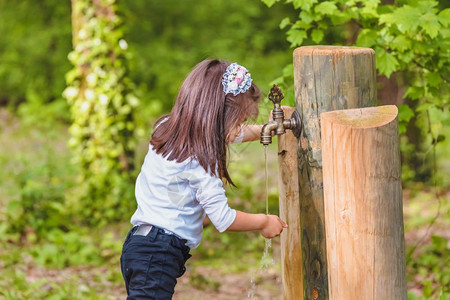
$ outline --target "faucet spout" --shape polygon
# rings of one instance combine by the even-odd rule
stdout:
[[[295,110],[290,119],[285,119],[283,110],[280,105],[281,100],[284,98],[284,94],[278,86],[274,85],[272,88],[268,97],[270,101],[272,101],[274,105],[274,108],[272,112],[272,116],[273,120],[269,122],[262,126],[260,142],[265,146],[266,146],[272,142],[272,133],[279,135],[284,134],[289,128],[297,138],[301,135],[302,126],[300,116]]]
[[[267,145],[271,144],[272,140],[272,132],[278,128],[278,122],[277,122],[273,120],[271,121],[270,121],[264,125],[263,126],[261,132],[261,136],[260,141],[263,145],[267,146]]]

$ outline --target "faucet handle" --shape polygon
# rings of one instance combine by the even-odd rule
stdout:
[[[268,96],[269,100],[273,102],[275,106],[279,105],[280,103],[284,98],[284,94],[280,88],[275,84],[274,84],[270,91],[270,92]]]

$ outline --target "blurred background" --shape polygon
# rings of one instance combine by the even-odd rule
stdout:
[[[307,45],[341,45],[371,47],[376,51],[379,104],[396,104],[399,108],[408,291],[408,299],[448,299],[450,282],[450,179],[450,123],[449,102],[450,58],[449,1],[405,1],[223,0],[72,0],[0,1],[0,299],[122,299],[126,298],[119,262],[123,239],[130,228],[129,220],[135,208],[134,183],[146,152],[154,121],[161,115],[170,111],[182,81],[194,65],[206,58],[217,58],[239,63],[247,67],[264,94],[259,117],[251,122],[266,123],[270,109],[266,96],[273,82],[279,84],[286,93],[285,105],[294,106],[292,52],[297,47]],[[281,299],[279,239],[274,239],[270,250],[273,261],[263,261],[264,239],[256,233],[218,233],[212,226],[205,228],[203,244],[193,251],[186,273],[177,286],[175,299],[243,299]],[[231,207],[251,212],[265,212],[264,150],[258,142],[231,146],[229,169],[237,188],[226,188]],[[278,191],[277,176],[269,176],[269,212],[278,213]],[[269,146],[269,174],[277,174],[277,145]]]

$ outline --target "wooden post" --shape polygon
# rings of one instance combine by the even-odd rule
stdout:
[[[321,114],[324,190],[328,269],[330,299],[336,300],[363,299],[371,300],[382,299],[390,300],[407,299],[405,268],[404,237],[400,157],[398,132],[397,107],[390,106],[334,111]]]
[[[285,134],[278,136],[279,188],[279,199],[280,217],[289,225],[288,229],[285,229],[281,235],[281,258],[283,295],[283,299],[288,299],[303,300],[302,256],[301,253],[301,237],[299,211],[300,207],[298,199],[299,192],[298,177],[297,150],[297,139],[294,135],[291,130],[287,130]],[[291,107],[287,107],[283,109],[285,113],[285,118],[290,118],[295,109]]]
[[[356,108],[376,105],[376,76],[374,51],[368,48],[325,46],[309,46],[297,48],[294,52],[294,77],[296,104],[297,110],[301,116],[303,128],[302,134],[298,142],[298,165],[302,256],[303,260],[303,291],[305,299],[328,299],[328,289],[324,213],[323,200],[322,165],[320,130],[320,113],[339,109]]]

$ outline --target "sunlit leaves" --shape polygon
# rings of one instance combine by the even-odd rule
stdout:
[[[282,27],[286,29],[287,39],[293,47],[323,43],[327,43],[339,45],[351,45],[352,41],[358,46],[374,48],[376,55],[376,67],[379,74],[388,77],[395,72],[399,72],[399,76],[404,82],[405,90],[404,97],[414,100],[419,100],[420,104],[416,106],[415,113],[422,113],[431,107],[424,108],[423,103],[432,103],[441,110],[448,101],[450,92],[448,86],[450,78],[450,31],[448,27],[450,23],[450,8],[440,10],[439,2],[432,0],[419,1],[415,0],[407,0],[390,4],[384,4],[379,0],[369,0],[365,1],[349,0],[310,1],[306,0],[285,0],[284,3],[291,3],[299,12],[299,20],[283,20]],[[410,117],[412,109],[405,115]],[[402,109],[404,117],[406,109]]]
[[[441,24],[447,27],[449,25],[450,21],[450,8],[449,8],[442,10],[438,15],[438,19]]]
[[[361,10],[361,16],[364,18],[375,18],[379,16],[377,10],[380,0],[367,0],[363,2],[364,7]]]
[[[300,9],[306,10],[310,10],[313,5],[313,4],[318,2],[318,0],[294,0],[292,1],[295,9],[302,8]],[[289,2],[288,0],[287,2]]]
[[[323,31],[318,29],[314,29],[311,34],[311,37],[314,42],[318,44],[319,43],[321,42],[324,36],[324,35]]]
[[[411,48],[412,44],[412,40],[403,35],[398,35],[398,36],[394,38],[390,45],[391,48],[400,52],[403,52]]]
[[[287,39],[291,44],[293,47],[301,45],[303,41],[307,36],[307,34],[304,30],[294,29],[291,28],[287,33]]]
[[[372,47],[377,44],[377,39],[378,35],[377,31],[370,29],[362,29],[359,34],[356,43],[356,45],[363,47]]]
[[[389,77],[394,71],[396,71],[399,65],[397,60],[393,55],[382,48],[377,47],[375,48],[376,52],[376,62],[377,68],[380,72],[382,74],[387,76],[385,77]]]
[[[440,85],[442,81],[442,79],[439,73],[435,72],[427,72],[424,77],[426,78],[428,85],[432,87],[436,87]]]
[[[281,28],[279,29],[284,29],[289,23],[290,25],[290,19],[289,17],[285,17],[280,23],[279,27]]]
[[[302,10],[299,16],[301,21],[302,21],[308,24],[312,23],[314,21],[314,17],[309,11],[305,10]]]
[[[406,131],[406,127],[408,124],[410,120],[414,115],[414,112],[408,105],[404,104],[403,104],[398,106],[398,113],[399,129],[399,133],[407,132]]]
[[[388,26],[395,24],[400,32],[404,33],[407,31],[415,31],[420,23],[419,18],[421,17],[421,13],[420,9],[406,5],[396,9],[393,13],[389,14],[385,14],[380,16],[380,24],[385,24]]]
[[[431,38],[435,38],[438,34],[441,27],[441,26],[437,19],[435,14],[431,13],[426,13],[428,14],[423,15],[420,17],[420,21],[421,25],[424,30]]]
[[[335,3],[331,1],[323,1],[325,2],[321,2],[317,5],[314,8],[315,13],[319,14],[328,15],[332,15],[337,11],[337,7]]]

